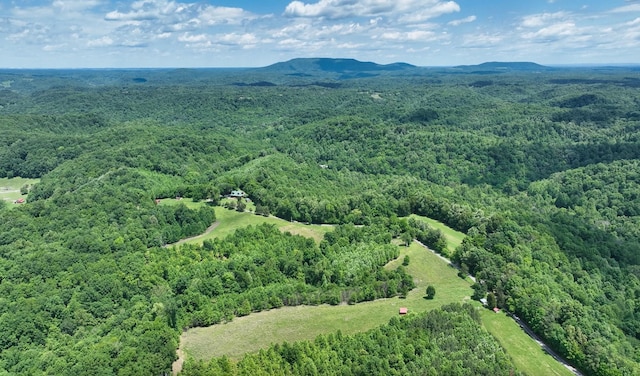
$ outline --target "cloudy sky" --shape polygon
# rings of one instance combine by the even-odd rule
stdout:
[[[532,61],[544,64],[640,63],[640,0],[288,0],[148,0],[130,1],[108,0],[1,0],[0,5],[0,68],[156,67],[248,67],[263,66],[297,57],[345,57],[381,63],[401,61],[423,66],[445,66],[493,61]]]

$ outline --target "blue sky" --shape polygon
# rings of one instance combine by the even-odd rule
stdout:
[[[3,0],[0,4],[0,68],[188,67],[246,67],[263,66],[297,57],[343,57],[385,63],[401,61],[422,66],[446,66],[494,61],[532,61],[543,64],[601,64],[640,63],[640,0],[343,0],[206,0],[146,0],[130,1],[108,0]]]

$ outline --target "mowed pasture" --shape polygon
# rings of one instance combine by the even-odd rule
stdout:
[[[574,374],[545,351],[510,317],[502,311],[496,313],[487,309],[482,309],[481,313],[481,317],[483,325],[500,343],[506,350],[520,371],[530,375],[568,376]]]
[[[470,279],[463,280],[457,276],[457,269],[424,247],[415,242],[408,247],[400,246],[400,257],[387,264],[386,268],[395,268],[400,265],[407,254],[410,260],[407,270],[414,278],[416,286],[405,298],[392,298],[354,304],[286,307],[260,312],[237,318],[228,323],[200,328],[191,328],[181,336],[180,347],[187,357],[203,360],[224,356],[239,360],[244,354],[258,351],[276,343],[312,340],[318,335],[340,331],[344,334],[351,334],[368,330],[388,322],[391,317],[398,315],[400,307],[408,307],[409,314],[434,309],[449,303],[471,301],[470,296],[472,292]],[[483,326],[500,341],[520,371],[529,374],[539,374],[541,370],[550,375],[571,375],[572,373],[551,357],[510,318],[502,313],[497,314],[480,306],[479,302],[473,302],[481,312]],[[215,207],[218,226],[208,234],[192,239],[188,242],[200,243],[204,240],[226,236],[241,227],[263,223],[272,223],[281,230],[313,238],[320,242],[324,233],[332,230],[333,226],[312,225],[290,222],[274,217],[265,217],[246,212],[239,212],[220,207]],[[464,234],[454,230],[439,222],[425,217],[413,216],[442,231],[451,251],[461,244]],[[182,202],[193,208],[204,203],[194,203],[189,200],[163,200],[162,204],[172,204]],[[427,285],[434,285],[436,293],[434,300],[424,299]]]
[[[451,228],[447,226],[441,222],[430,218],[417,215],[413,214],[408,218],[413,218],[422,221],[426,223],[433,228],[440,230],[447,241],[449,251],[451,252],[455,251],[456,248],[461,245],[463,240],[465,236],[464,234]]]
[[[252,225],[257,225],[265,223],[272,224],[283,232],[289,232],[294,235],[299,235],[310,238],[320,242],[326,232],[333,230],[333,226],[319,225],[309,225],[297,222],[289,222],[273,216],[265,217],[248,211],[240,212],[219,206],[214,207],[217,225],[213,231],[189,239],[184,243],[201,244],[204,240],[218,238],[223,238],[233,233],[236,229]],[[188,207],[192,208],[196,208],[206,204],[202,202],[194,202],[189,199],[176,200],[174,199],[164,199],[160,201],[160,205],[173,205],[183,203]]]
[[[30,179],[17,177],[15,178],[0,178],[0,200],[6,201],[9,205],[14,205],[14,201],[22,198],[26,199],[26,195],[22,195],[20,192],[21,187],[28,185],[32,185],[40,181],[37,179]]]
[[[411,261],[407,269],[414,276],[417,287],[410,292],[405,299],[397,298],[383,299],[351,305],[346,304],[334,306],[327,305],[286,307],[252,314],[241,318],[236,318],[231,322],[204,328],[193,328],[184,333],[181,339],[181,347],[188,356],[198,359],[207,359],[225,355],[238,360],[243,354],[256,351],[275,343],[290,342],[314,339],[317,335],[340,331],[345,334],[362,332],[388,322],[391,317],[397,316],[400,307],[406,307],[410,313],[433,309],[445,304],[468,301],[472,291],[469,284],[456,276],[456,270],[438,259],[438,257],[418,244],[414,243],[409,247],[402,247],[400,257],[386,266],[393,269],[401,264],[405,255],[409,256]],[[430,284],[436,287],[436,299],[430,300],[424,299],[426,288]]]

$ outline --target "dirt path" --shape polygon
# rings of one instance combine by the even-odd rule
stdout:
[[[537,343],[541,346],[543,350],[549,354],[557,361],[573,373],[578,376],[582,376],[582,373],[574,367],[570,365],[567,361],[555,352],[545,343],[529,328],[527,324],[523,322],[520,318],[514,315],[508,315],[513,318],[526,333]],[[457,269],[459,268],[454,264],[447,258],[437,253],[419,241],[415,240],[415,241],[435,254],[441,259]],[[475,277],[469,275],[470,279],[476,282]]]
[[[430,251],[440,258],[442,260],[453,267],[459,270],[459,268],[456,264],[452,263],[449,259],[436,252],[435,251],[424,244],[417,240],[413,240]],[[468,275],[468,276],[474,283],[476,282],[476,278],[472,275]]]
[[[174,376],[181,372],[185,358],[184,352],[183,352],[181,348],[178,348],[176,352],[178,356],[178,358],[172,365],[172,372]]]
[[[218,227],[220,223],[221,222],[217,221],[210,226],[202,233],[198,235],[183,239],[179,240],[178,242],[165,245],[165,247],[180,245],[186,242],[198,239],[207,235],[211,232],[217,227]]]
[[[575,375],[579,376],[583,376],[581,372],[574,367],[569,364],[566,360],[559,355],[540,339],[540,337],[533,332],[532,329],[517,316],[515,315],[510,315],[530,337],[540,345],[543,349],[546,352],[570,371]]]

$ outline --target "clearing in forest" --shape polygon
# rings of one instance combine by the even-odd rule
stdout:
[[[309,225],[297,222],[291,222],[272,216],[266,217],[246,211],[240,212],[217,206],[214,208],[216,216],[216,226],[210,227],[210,231],[178,243],[202,244],[203,240],[218,238],[223,238],[231,234],[236,230],[251,225],[257,225],[265,223],[274,224],[280,231],[311,238],[320,243],[325,233],[333,230],[333,226]],[[162,199],[160,205],[169,205],[183,203],[188,207],[195,208],[206,204],[202,202],[195,203],[189,199],[178,200],[170,199]]]
[[[26,195],[22,195],[20,191],[22,187],[27,186],[31,186],[39,181],[39,179],[30,179],[15,177],[17,178],[0,178],[0,200],[3,200],[12,205],[16,200],[22,199],[21,198],[26,200]]]
[[[254,352],[267,347],[273,343],[292,342],[302,340],[313,340],[317,335],[334,332],[339,330],[346,335],[367,330],[388,322],[391,317],[397,316],[400,307],[408,307],[409,313],[429,310],[446,304],[468,300],[471,292],[469,284],[457,277],[455,269],[442,262],[432,253],[414,242],[410,247],[402,247],[400,257],[390,263],[387,267],[394,268],[401,264],[405,255],[409,255],[411,262],[407,268],[408,272],[414,276],[417,287],[411,291],[405,299],[397,298],[382,299],[351,305],[331,305],[285,307],[257,313],[234,319],[229,323],[203,328],[192,328],[181,336],[181,347],[187,355],[199,359],[207,359],[224,355],[237,359],[247,352]],[[426,287],[431,284],[437,287],[436,299],[431,300],[424,299]]]
[[[400,247],[400,257],[388,264],[386,268],[395,268],[401,264],[406,254],[411,259],[407,270],[414,278],[416,286],[405,298],[392,298],[354,304],[286,307],[255,313],[234,319],[229,323],[200,328],[192,328],[181,335],[180,348],[183,356],[205,360],[225,355],[238,361],[245,353],[255,352],[276,343],[312,340],[320,334],[326,334],[339,330],[346,335],[361,332],[387,323],[391,317],[397,316],[400,307],[408,307],[409,314],[433,309],[446,304],[469,301],[472,292],[469,279],[463,280],[457,276],[457,270],[434,253],[414,241],[410,247]],[[483,325],[498,339],[519,369],[527,374],[536,374],[543,368],[548,375],[572,375],[569,371],[549,355],[510,318],[502,313],[496,314],[483,308],[477,303],[478,309],[482,310]],[[200,243],[205,239],[223,237],[244,226],[265,223],[273,223],[281,230],[321,240],[324,233],[332,230],[332,226],[307,225],[289,222],[275,217],[264,217],[246,212],[242,213],[216,206],[217,227],[209,233],[190,241]],[[437,221],[424,217],[413,216],[444,232],[451,251],[462,242],[464,235]],[[427,285],[433,285],[436,290],[435,300],[424,299]],[[195,207],[198,203],[188,203]]]

